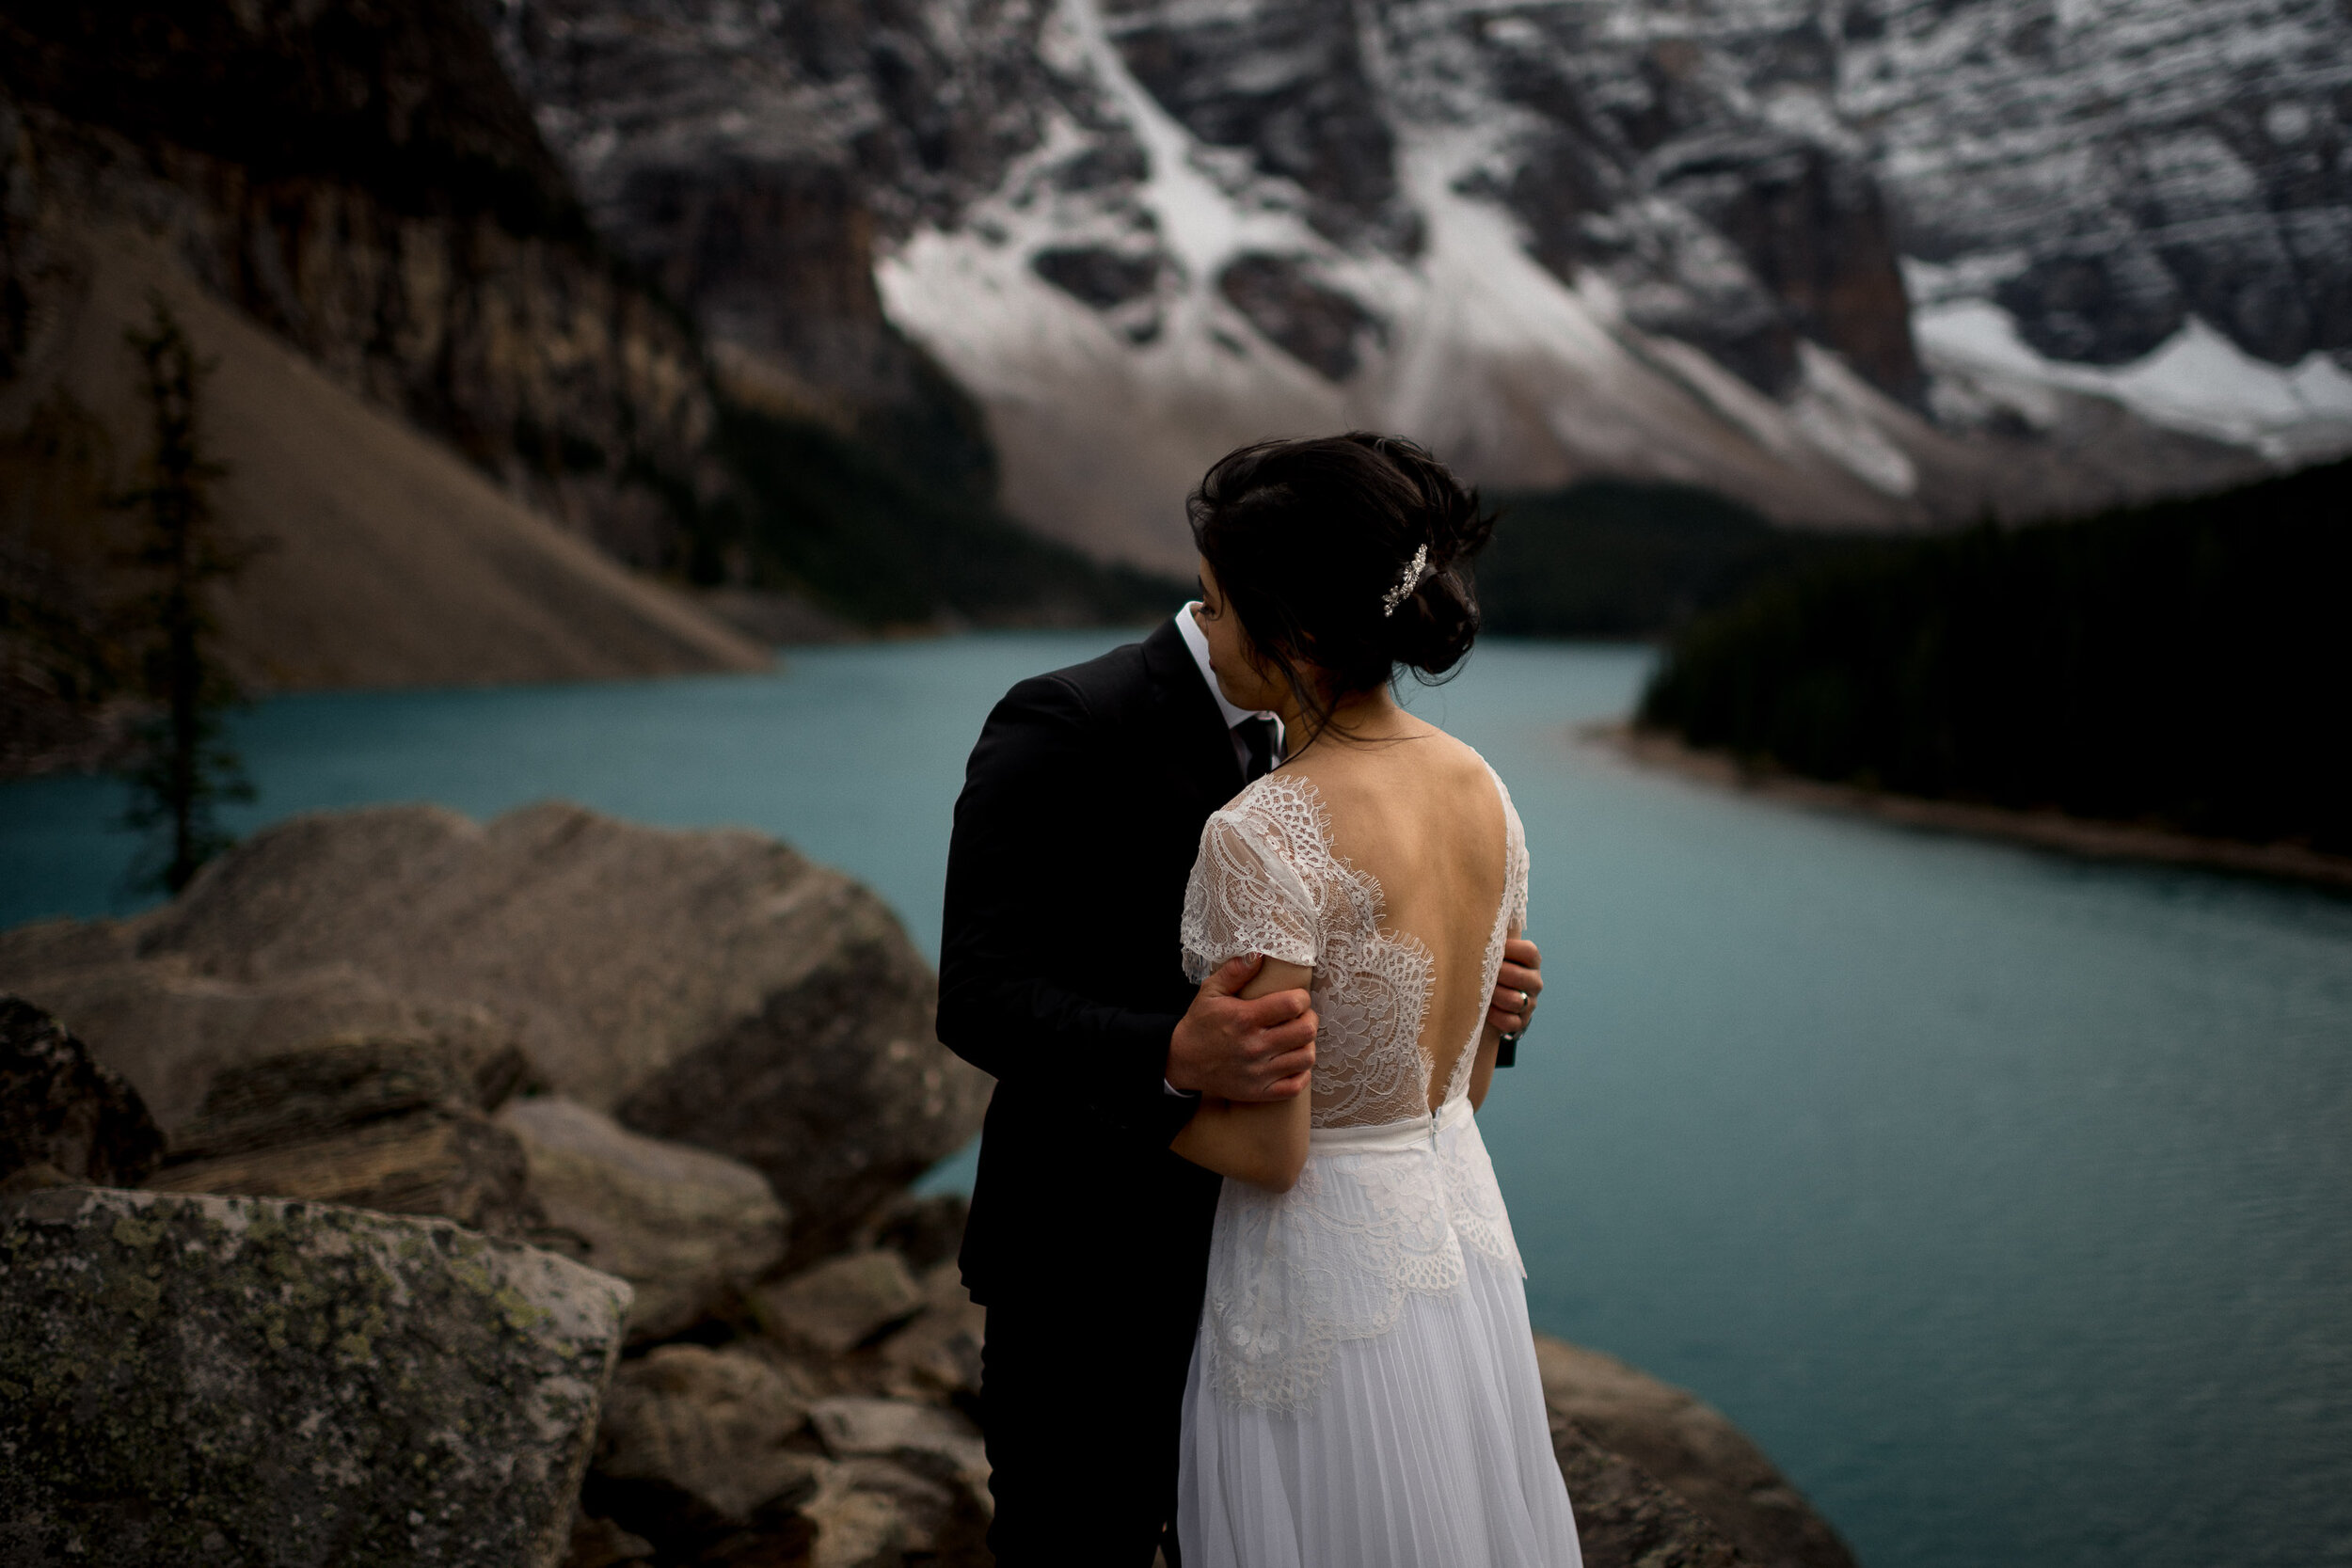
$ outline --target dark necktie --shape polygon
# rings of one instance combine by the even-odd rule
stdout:
[[[1275,721],[1263,718],[1251,718],[1244,720],[1234,726],[1235,732],[1242,737],[1248,758],[1245,772],[1245,784],[1265,775],[1272,768]]]

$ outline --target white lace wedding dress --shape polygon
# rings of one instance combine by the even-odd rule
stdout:
[[[1297,1185],[1283,1195],[1229,1179],[1215,1219],[1206,1297],[1185,1398],[1177,1531],[1186,1568],[1579,1568],[1581,1559],[1567,1496],[1551,1448],[1521,1280],[1524,1273],[1494,1174],[1467,1099],[1478,1031],[1453,1067],[1438,1114],[1428,1112],[1434,1067],[1419,1042],[1434,978],[1431,955],[1416,939],[1383,929],[1383,889],[1333,853],[1329,819],[1311,783],[1277,772],[1256,782],[1206,823],[1181,927],[1185,963],[1196,981],[1236,954],[1256,953],[1314,968],[1311,991],[1319,1021],[1310,1154]],[[1481,995],[1492,990],[1506,935],[1524,920],[1528,863],[1521,824],[1499,778],[1506,832],[1504,893],[1486,949]]]

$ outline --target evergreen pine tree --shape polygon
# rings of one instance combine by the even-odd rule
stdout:
[[[142,760],[130,776],[135,795],[125,821],[161,839],[151,860],[153,879],[173,894],[184,888],[203,863],[233,841],[218,828],[214,811],[218,802],[252,798],[240,760],[222,739],[222,717],[241,694],[213,656],[209,585],[236,573],[247,556],[226,539],[209,505],[208,485],[227,471],[202,455],[197,425],[200,389],[214,367],[201,363],[173,313],[159,295],[151,297],[151,320],[147,329],[128,328],[125,340],[142,361],[144,395],[152,416],[153,444],[140,485],[119,498],[119,505],[141,515],[143,527],[131,561],[152,574],[153,585],[141,609],[151,638],[141,651],[138,676],[141,691],[157,708],[143,734]]]

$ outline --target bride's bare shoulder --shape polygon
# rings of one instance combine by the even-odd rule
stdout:
[[[1487,788],[1487,767],[1480,753],[1465,742],[1429,722],[1408,715],[1411,727],[1406,743],[1396,748],[1394,762],[1385,771],[1392,782],[1409,782],[1422,789],[1450,792]]]
[[[1480,753],[1467,743],[1434,725],[1416,720],[1424,726],[1433,766],[1457,782],[1468,781],[1483,784],[1487,777],[1487,766]]]
[[[1323,796],[1334,806],[1404,797],[1425,802],[1449,798],[1466,798],[1492,790],[1486,762],[1473,748],[1434,725],[1407,715],[1404,733],[1390,738],[1311,750],[1250,788],[1271,785],[1285,778]]]

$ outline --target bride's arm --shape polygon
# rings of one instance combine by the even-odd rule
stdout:
[[[1279,1192],[1295,1186],[1307,1157],[1312,1093],[1310,1089],[1285,1101],[1269,1103],[1240,1103],[1207,1097],[1169,1147],[1181,1157],[1223,1175]],[[1268,958],[1251,982],[1238,994],[1247,1000],[1279,991],[1309,989],[1313,970],[1306,966]]]

